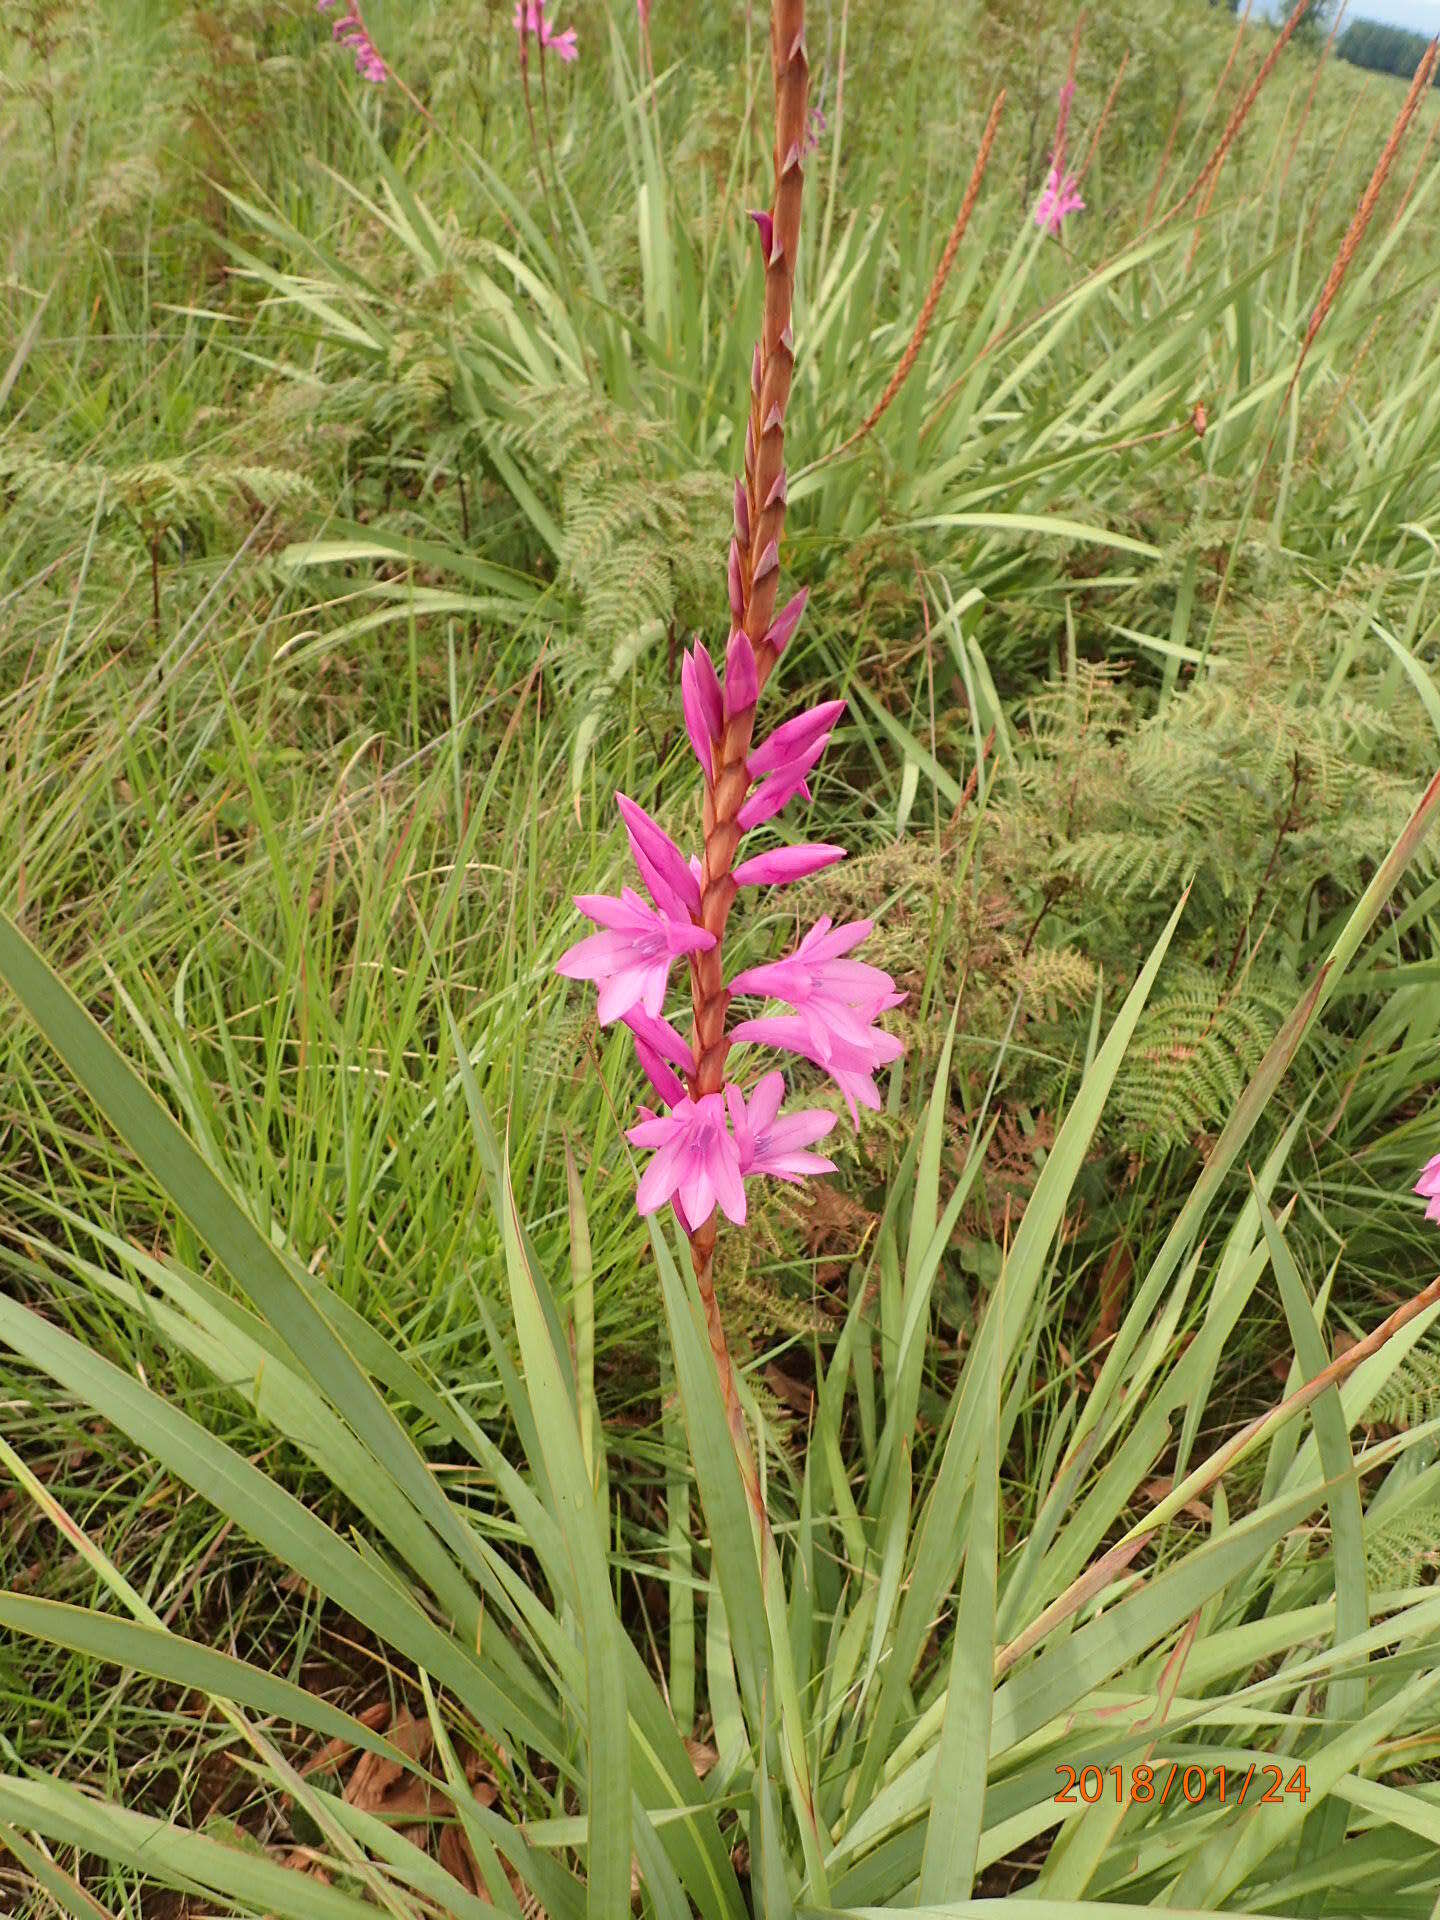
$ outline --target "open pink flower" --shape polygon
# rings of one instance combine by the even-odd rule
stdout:
[[[517,0],[513,20],[514,29],[522,38],[528,33],[536,35],[542,48],[553,52],[564,62],[573,62],[578,56],[577,34],[573,27],[557,32],[546,19],[544,10],[551,0]]]
[[[1060,234],[1064,219],[1072,213],[1084,210],[1085,204],[1078,190],[1078,184],[1074,176],[1061,174],[1052,166],[1034,214],[1035,224],[1056,237]]]
[[[1440,1154],[1436,1154],[1427,1164],[1413,1190],[1428,1200],[1425,1216],[1427,1220],[1440,1221]]]
[[[687,1094],[667,1113],[658,1115],[642,1109],[642,1119],[625,1135],[632,1144],[654,1150],[637,1189],[638,1212],[646,1216],[673,1199],[688,1230],[694,1231],[707,1222],[717,1206],[738,1226],[746,1220],[746,1205],[739,1147],[728,1126],[726,1100],[719,1094],[709,1094],[694,1102]]]
[[[878,1027],[868,1030],[861,1045],[835,1033],[828,1035],[823,1050],[814,1040],[811,1025],[800,1015],[764,1016],[739,1022],[728,1035],[733,1044],[759,1043],[792,1052],[822,1068],[843,1094],[854,1125],[858,1126],[858,1106],[878,1111],[882,1103],[873,1078],[874,1070],[902,1056],[904,1044],[894,1035]]]
[[[871,1028],[880,1014],[901,1004],[905,998],[886,971],[845,957],[873,931],[873,921],[861,920],[834,930],[830,918],[821,917],[788,958],[745,970],[729,984],[732,996],[754,995],[779,1000],[795,1008],[806,1029],[811,1056],[824,1064],[837,1043],[861,1050],[871,1045]]]
[[[727,1085],[725,1095],[737,1144],[742,1175],[764,1174],[797,1185],[806,1176],[835,1171],[833,1161],[806,1150],[828,1134],[836,1123],[834,1114],[818,1109],[803,1109],[779,1116],[779,1108],[785,1092],[783,1075],[774,1070],[760,1079],[747,1102],[739,1086]]]
[[[576,896],[575,905],[603,929],[568,948],[556,964],[556,970],[568,978],[592,981],[599,985],[598,1020],[604,1026],[640,1007],[652,1017],[661,1014],[671,966],[677,957],[713,948],[714,936],[686,918],[677,918],[651,905],[627,887],[618,898],[601,894]]]

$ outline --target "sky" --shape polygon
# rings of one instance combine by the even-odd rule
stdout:
[[[1440,0],[1349,0],[1345,13],[1346,20],[1359,19],[1375,20],[1421,32],[1429,36],[1440,34]],[[1289,9],[1284,0],[1270,0],[1267,10],[1272,17],[1283,16]],[[1262,9],[1257,6],[1257,16]]]
[[[1368,18],[1431,35],[1440,33],[1440,0],[1352,0],[1346,11],[1346,18]]]

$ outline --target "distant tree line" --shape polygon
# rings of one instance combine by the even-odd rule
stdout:
[[[1428,46],[1428,39],[1422,33],[1362,19],[1351,23],[1339,38],[1335,49],[1340,57],[1360,67],[1392,74],[1407,80],[1412,78]]]

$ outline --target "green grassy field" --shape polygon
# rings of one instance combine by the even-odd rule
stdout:
[[[506,4],[366,6],[390,81],[367,85],[306,0],[0,0],[0,1911],[30,1916],[701,1914],[709,1920],[1034,1906],[1345,1916],[1440,1915],[1440,1305],[1412,1314],[1440,1245],[1410,1187],[1440,1142],[1436,768],[1440,758],[1440,101],[1429,91],[1394,149],[1363,232],[1346,239],[1407,90],[1336,62],[1302,29],[1246,104],[1274,36],[1196,0],[1096,3],[1080,36],[1071,142],[1086,204],[1054,239],[1034,226],[1075,13],[977,0],[942,10],[813,0],[807,42],[825,121],[806,171],[782,592],[811,589],[771,717],[840,693],[849,701],[798,835],[841,842],[850,859],[736,917],[739,965],[771,957],[818,915],[873,915],[907,1050],[827,1180],[756,1196],[746,1231],[722,1231],[716,1271],[774,1537],[753,1538],[682,1247],[636,1215],[633,1054],[554,963],[582,930],[570,896],[633,884],[612,795],[632,794],[688,845],[698,817],[678,661],[695,632],[723,651],[725,555],[762,295],[750,209],[771,200],[773,102],[764,9],[652,10],[652,82],[632,7],[575,0],[579,59],[521,68]],[[998,91],[1007,103],[972,218],[907,377],[877,426],[852,443],[911,342]],[[1056,1804],[1065,1767],[1120,1768],[1124,1800]],[[1133,1796],[1133,1768],[1176,1764],[1173,1804]],[[1278,1801],[1234,1806],[1237,1780],[1280,1764]]]

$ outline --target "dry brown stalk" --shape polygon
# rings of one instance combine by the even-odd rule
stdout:
[[[1226,60],[1199,122],[1197,133],[1204,128],[1221,97],[1240,49],[1249,23],[1253,0],[1246,0],[1245,6],[1237,21],[1236,29]]]
[[[784,420],[795,363],[792,323],[794,275],[800,235],[809,72],[804,29],[804,0],[774,0],[771,21],[771,53],[776,107],[775,190],[768,232],[761,222],[761,247],[766,260],[762,335],[755,354],[744,480],[748,541],[738,542],[742,626],[753,647],[758,691],[763,689],[778,655],[766,636],[774,615],[779,576],[778,553],[785,515]],[[728,717],[715,752],[715,776],[704,797],[700,923],[716,936],[714,948],[691,959],[694,1026],[692,1096],[697,1098],[722,1091],[728,1041],[724,1027],[730,997],[724,985],[723,932],[737,889],[732,869],[740,832],[737,818],[751,782],[746,763],[753,736],[755,703]],[[715,1291],[713,1265],[717,1223],[713,1215],[690,1235],[693,1265],[732,1439],[763,1544],[770,1535]]]
[[[1076,177],[1077,186],[1083,182],[1097,154],[1102,136],[1110,116],[1128,65],[1129,53],[1127,49],[1123,56],[1091,136],[1082,164]]]
[[[1190,242],[1183,270],[1187,276],[1193,262],[1205,220],[1208,215],[1220,175],[1218,166],[1211,175],[1195,214]]]
[[[1311,210],[1302,240],[1305,247],[1310,245],[1321,214],[1327,204],[1327,194],[1331,176],[1340,155],[1349,150],[1349,136],[1357,118],[1366,104],[1375,76],[1369,73],[1362,82],[1353,100],[1350,112],[1338,139],[1328,143],[1328,159],[1318,187],[1311,197]]]
[[[1440,38],[1431,42],[1412,80],[1410,88],[1393,124],[1391,132],[1347,231],[1309,323],[1297,365],[1290,384],[1293,388],[1315,335],[1323,322],[1344,280],[1371,218],[1389,172],[1409,125],[1432,78],[1440,51]]]
[[[1321,74],[1329,58],[1346,11],[1347,0],[1343,0],[1337,11],[1320,58],[1312,75],[1305,102],[1281,174],[1279,189],[1283,192],[1312,108]]]
[[[1086,19],[1083,8],[1077,16],[1072,36],[1072,40],[1068,58],[1066,79],[1064,85],[1064,90],[1074,90],[1078,59],[1078,54]]]
[[[1003,88],[993,103],[962,203],[908,345],[879,400],[858,428],[838,447],[824,457],[827,462],[842,456],[873,430],[890,406],[910,373],[920,352],[973,210],[996,135],[1006,96]]]
[[[1372,323],[1354,358],[1347,368],[1345,376],[1330,407],[1312,436],[1304,457],[1307,465],[1312,460],[1328,435],[1330,429],[1366,359],[1384,318],[1382,313]]]
[[[1267,79],[1310,5],[1312,0],[1297,0],[1250,85],[1233,110],[1217,145],[1189,190],[1173,211],[1177,213],[1204,189],[1212,174],[1218,174],[1233,142],[1239,133]]]
[[[1345,1378],[1427,1308],[1440,1300],[1439,1276],[1366,1336],[1266,1413],[1254,1418],[1196,1469],[1143,1522],[1138,1524],[1074,1581],[1014,1642],[996,1651],[995,1676],[1004,1673],[1056,1625],[1073,1614],[1129,1565],[1149,1537],[1177,1511],[1219,1480],[1236,1459]]]
[[[1148,197],[1143,218],[1143,226],[1148,227],[1152,218],[1155,204],[1166,175],[1183,117],[1185,99],[1183,86],[1177,97],[1175,112],[1162,151],[1155,179]]]
[[[1415,168],[1389,225],[1393,228],[1403,215],[1418,184],[1437,136],[1440,132],[1440,112],[1436,113]]]

